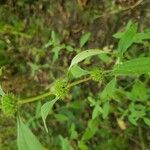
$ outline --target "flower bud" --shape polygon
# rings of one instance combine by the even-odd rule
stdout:
[[[101,69],[97,68],[94,68],[90,73],[90,75],[92,79],[92,80],[97,81],[101,81],[103,77],[103,73]]]
[[[67,81],[62,79],[58,79],[55,83],[54,88],[56,96],[57,96],[63,99],[68,93],[69,89],[67,86]]]
[[[13,117],[17,111],[17,101],[13,95],[11,94],[4,94],[1,99],[1,104],[2,110],[5,115],[9,117]]]

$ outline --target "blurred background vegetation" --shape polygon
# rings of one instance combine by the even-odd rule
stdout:
[[[90,48],[115,49],[117,42],[112,36],[115,33],[123,30],[129,20],[132,20],[139,23],[139,30],[142,31],[150,26],[150,0],[145,0],[141,1],[135,0],[0,0],[0,67],[4,67],[0,79],[0,84],[5,92],[12,92],[20,97],[27,97],[37,95],[50,88],[51,83],[57,79],[64,76],[73,57],[76,53]],[[143,150],[150,149],[150,128],[141,123],[140,126],[136,126],[128,124],[126,130],[121,130],[117,123],[116,119],[118,114],[115,111],[115,101],[112,105],[113,113],[106,119],[99,119],[100,123],[96,134],[92,136],[84,143],[79,143],[79,140],[90,122],[91,114],[93,109],[89,104],[89,99],[96,99],[95,95],[100,92],[104,85],[100,85],[96,83],[90,82],[73,88],[70,95],[63,101],[56,103],[53,114],[48,117],[47,122],[49,133],[47,134],[44,129],[42,120],[39,113],[40,108],[43,102],[39,102],[23,106],[20,112],[23,114],[25,120],[34,133],[42,143],[44,145],[48,146],[50,150],[55,150],[64,149],[70,143],[74,149],[87,150],[85,149],[96,150],[104,149],[109,150]],[[0,112],[0,150],[13,150],[17,149],[16,144],[16,120],[7,118]],[[137,46],[132,47],[131,56],[137,56],[149,46],[146,41],[143,45],[138,45],[138,51],[136,51]],[[113,62],[112,58],[103,56],[103,61],[100,65],[107,68]],[[98,60],[88,60],[83,64],[88,67],[95,64]],[[121,79],[122,86],[133,81]],[[81,42],[83,35],[86,35],[87,40]],[[119,105],[122,107],[129,104],[127,103]],[[94,123],[96,127],[97,122]]]

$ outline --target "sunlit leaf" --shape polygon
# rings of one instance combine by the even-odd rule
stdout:
[[[80,48],[81,48],[86,44],[89,39],[91,35],[91,34],[92,33],[88,32],[83,35],[82,36],[80,40]]]
[[[104,102],[102,114],[103,119],[104,119],[108,116],[110,107],[109,101],[105,103]]]
[[[144,118],[144,121],[146,125],[150,126],[150,118]]]
[[[45,149],[34,135],[30,130],[22,121],[20,117],[18,117],[17,122],[17,138],[18,150],[45,150]]]
[[[72,75],[76,78],[78,78],[84,75],[86,75],[90,73],[89,71],[83,69],[77,65],[74,65],[71,69],[71,71]]]
[[[44,124],[44,126],[47,132],[48,132],[48,129],[46,123],[46,119],[48,115],[51,111],[53,107],[53,106],[56,102],[58,99],[59,98],[56,98],[50,101],[45,103],[41,108],[41,116],[43,120]]]
[[[83,51],[78,54],[72,59],[71,64],[69,68],[70,71],[71,67],[73,67],[73,66],[78,64],[80,62],[87,58],[95,55],[99,55],[103,53],[109,53],[109,51],[104,51],[96,49],[91,49],[89,50]]]
[[[125,62],[121,64],[116,65],[112,73],[115,75],[135,75],[149,73],[150,71],[150,57],[142,57],[140,58],[136,58]]]
[[[116,87],[116,78],[113,78],[105,87],[100,96],[101,96],[101,99],[105,101],[113,97],[114,92]]]
[[[102,108],[97,104],[94,108],[94,109],[92,113],[92,119],[94,119],[98,116],[103,112]]]

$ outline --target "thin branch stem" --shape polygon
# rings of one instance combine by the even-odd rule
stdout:
[[[87,81],[91,80],[91,77],[89,77],[79,80],[76,81],[71,83],[67,86],[69,88],[82,83]]]
[[[53,95],[55,94],[49,91],[47,92],[46,92],[40,95],[34,97],[23,99],[19,101],[18,102],[19,105],[23,105],[24,104],[33,102],[44,99],[45,98]],[[92,78],[89,77],[87,78],[86,78],[79,80],[73,82],[68,85],[67,87],[70,88],[74,86],[82,83],[90,80]]]
[[[103,14],[96,18],[106,17],[110,15],[113,15],[119,13],[123,11],[131,10],[140,5],[143,1],[144,0],[138,0],[140,1],[136,1],[138,2],[133,5],[128,7],[126,7],[116,10],[109,12],[111,13],[107,12]]]
[[[22,104],[34,102],[47,97],[51,95],[53,95],[53,93],[52,93],[48,91],[48,92],[42,94],[37,96],[25,99],[23,99],[19,101],[18,102],[19,105],[23,105]]]

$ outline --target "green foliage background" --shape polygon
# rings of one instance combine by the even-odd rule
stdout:
[[[0,149],[5,150],[22,150],[29,146],[29,149],[42,149],[41,144],[48,149],[53,150],[79,150],[77,149],[86,150],[127,150],[129,149],[146,150],[150,149],[150,74],[148,73],[150,68],[150,45],[149,40],[150,35],[149,0],[141,1],[131,4],[126,3],[120,4],[110,0],[89,0],[85,1],[77,0],[57,0],[20,0],[16,1],[10,0],[0,2],[0,84],[5,93],[13,93],[19,100],[23,98],[35,96],[41,94],[45,91],[52,90],[55,81],[60,78],[66,80],[66,74],[72,82],[90,75],[93,71],[93,80],[74,86],[64,95],[62,100],[55,99],[51,101],[52,97],[48,97],[33,103],[25,104],[19,108],[19,118],[14,118],[6,117],[0,109]],[[86,49],[92,49],[96,55],[89,57],[78,64],[78,62],[71,66],[69,76],[67,73],[73,58]],[[111,74],[120,76],[115,77],[107,76],[98,78],[102,70],[103,71],[111,70],[115,63],[119,63]],[[100,55],[99,49],[103,51],[108,51],[109,54],[104,53]],[[44,108],[42,113],[46,116],[41,117],[41,108]],[[27,143],[32,138],[34,143]],[[4,94],[0,88],[0,95]],[[96,81],[102,79],[101,83]],[[17,126],[19,131],[17,136]],[[82,58],[87,55],[83,54]],[[48,133],[45,131],[46,126]],[[17,149],[17,142],[19,143]],[[100,68],[100,70],[95,69]]]

